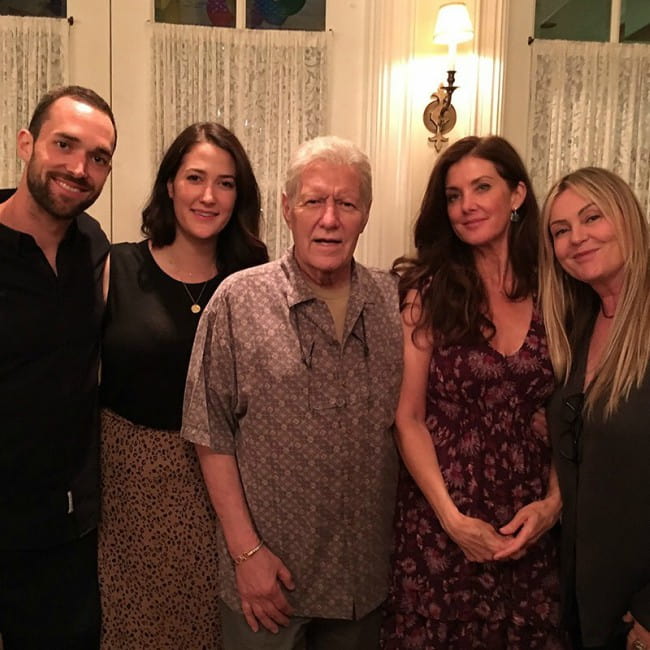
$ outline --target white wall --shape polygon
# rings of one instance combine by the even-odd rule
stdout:
[[[142,238],[139,231],[141,209],[153,182],[153,173],[151,158],[151,119],[150,114],[151,62],[149,42],[154,9],[152,0],[68,0],[68,14],[75,19],[70,31],[70,83],[91,87],[111,104],[116,120],[118,132],[118,142],[111,173],[100,198],[89,211],[102,225],[113,241],[137,240]]]
[[[151,96],[153,66],[151,52],[152,27],[154,15],[153,1],[111,0],[111,25],[113,44],[111,49],[112,87],[112,106],[117,119],[120,139],[113,167],[113,200],[112,241],[140,241],[141,212],[152,186],[156,170],[152,158],[152,114],[153,110]]]
[[[535,4],[534,0],[511,0],[507,17],[508,49],[507,47],[504,91],[502,135],[512,143],[525,160],[528,154],[527,149],[528,118],[530,95],[531,48],[527,39],[534,34]]]
[[[327,120],[329,133],[349,139],[361,145],[364,135],[368,78],[369,54],[366,44],[369,37],[371,7],[373,0],[327,0],[327,8],[326,23],[330,39],[329,78],[329,92],[332,99],[329,105]]]

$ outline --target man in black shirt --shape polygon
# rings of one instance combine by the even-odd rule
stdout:
[[[116,140],[115,122],[109,105],[93,91],[73,86],[54,90],[42,98],[27,128],[17,134],[17,150],[26,165],[18,188],[0,207],[0,628],[5,650],[86,649],[99,647],[100,610],[96,571],[96,533],[99,505],[97,388],[101,321],[103,313],[102,277],[109,244],[97,222],[83,212],[97,200],[109,173]]]

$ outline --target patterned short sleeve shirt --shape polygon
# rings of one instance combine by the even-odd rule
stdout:
[[[291,570],[297,588],[288,595],[297,616],[350,619],[363,616],[381,603],[386,594],[398,462],[392,431],[402,369],[402,341],[396,279],[391,274],[354,264],[342,344],[337,340],[333,319],[326,304],[313,295],[289,250],[280,260],[235,274],[222,283],[207,307],[198,328],[188,375],[182,433],[185,438],[220,453],[236,456],[245,495],[257,533]],[[222,537],[220,565],[222,597],[232,609],[240,608],[232,563]]]

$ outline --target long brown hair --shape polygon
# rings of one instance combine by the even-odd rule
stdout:
[[[419,298],[419,310],[413,312],[415,320],[414,336],[421,332],[434,337],[434,341],[448,343],[475,343],[492,337],[496,330],[488,316],[486,292],[475,265],[472,247],[459,239],[453,230],[449,220],[445,187],[449,168],[465,157],[471,156],[491,162],[512,191],[522,182],[526,188],[526,196],[518,211],[521,220],[511,223],[508,234],[508,245],[513,281],[508,297],[514,300],[526,298],[537,290],[537,238],[539,211],[532,185],[520,156],[506,140],[497,136],[480,137],[470,136],[457,141],[439,157],[432,171],[414,228],[416,255],[398,258],[392,266],[400,275],[400,296],[402,309],[407,308],[406,295],[409,290],[415,290]]]
[[[235,164],[235,178],[237,196],[231,217],[217,238],[217,266],[221,275],[225,276],[236,271],[269,261],[267,248],[259,238],[261,215],[259,188],[248,157],[241,143],[233,133],[220,124],[211,122],[199,122],[186,127],[168,148],[161,161],[150,197],[142,213],[142,233],[150,238],[154,246],[159,247],[173,243],[176,235],[176,217],[166,184],[175,177],[185,156],[195,144],[206,141],[228,152],[232,157]]]

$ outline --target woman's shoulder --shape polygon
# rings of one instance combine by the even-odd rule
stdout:
[[[131,242],[116,243],[111,245],[110,254],[110,271],[111,283],[117,282],[122,277],[130,277],[151,266],[152,259],[148,247],[147,241],[145,241],[135,243]]]
[[[111,254],[117,253],[120,254],[133,254],[138,251],[142,251],[143,249],[147,248],[148,244],[148,240],[144,240],[137,242],[129,242],[111,243]]]
[[[147,239],[139,242],[124,242],[112,244],[110,248],[111,264],[118,261],[125,261],[142,260],[148,258],[148,244]]]

